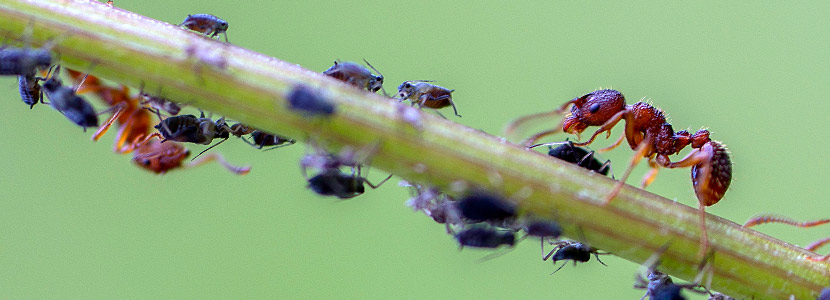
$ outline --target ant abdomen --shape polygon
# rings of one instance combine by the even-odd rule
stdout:
[[[706,206],[710,206],[716,203],[723,197],[731,182],[732,174],[732,165],[728,150],[724,145],[717,141],[711,141],[701,148],[702,151],[711,153],[711,158],[707,161],[703,161],[693,166],[691,173],[696,195],[701,202]]]

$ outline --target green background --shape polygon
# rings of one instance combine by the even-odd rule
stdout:
[[[97,143],[51,108],[40,104],[32,110],[20,102],[14,78],[0,78],[0,127],[5,129],[0,154],[0,298],[476,298],[637,299],[645,292],[631,288],[638,265],[613,257],[604,257],[607,268],[594,261],[550,275],[555,266],[540,260],[538,241],[528,240],[497,260],[477,261],[491,252],[471,249],[461,251],[440,225],[403,205],[409,193],[393,179],[389,184],[346,202],[317,196],[306,189],[297,162],[306,149],[301,145],[263,153],[235,139],[215,149],[236,164],[250,164],[254,169],[248,176],[233,176],[216,164],[157,176],[132,166],[129,155],[114,155],[110,148],[114,130]],[[554,3],[550,1],[503,3],[429,1],[421,2],[360,1],[117,1],[116,6],[171,23],[180,23],[188,13],[212,13],[230,22],[228,37],[232,43],[318,71],[326,70],[334,60],[359,61],[365,57],[384,74],[390,93],[403,80],[431,79],[451,89],[462,119],[443,113],[463,124],[497,134],[514,117],[550,109],[596,88],[619,88],[632,104],[644,96],[668,113],[676,130],[708,128],[733,151],[734,180],[724,199],[708,211],[739,223],[758,213],[777,213],[803,220],[828,217],[827,129],[830,29],[827,17],[830,5],[806,3],[632,2],[622,4],[599,2]],[[697,206],[687,170],[663,170],[649,190],[688,205]],[[827,235],[828,227],[798,231],[778,224],[759,228],[764,232],[801,246]],[[613,160],[618,177],[634,152],[622,147],[600,157]],[[637,184],[647,168],[640,165],[628,182]],[[375,182],[386,175],[375,169],[368,175]],[[600,140],[595,147],[611,143]]]

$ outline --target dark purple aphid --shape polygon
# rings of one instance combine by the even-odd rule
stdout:
[[[81,97],[76,94],[74,89],[69,87],[63,86],[61,82],[57,77],[59,73],[60,67],[58,67],[53,75],[44,81],[42,85],[43,91],[49,99],[51,106],[62,113],[74,123],[84,128],[84,132],[87,127],[96,127],[99,125],[97,114],[91,104]]]
[[[458,206],[464,218],[472,222],[480,222],[487,221],[496,222],[511,218],[516,215],[515,207],[510,203],[505,200],[495,196],[481,193],[476,193],[466,196],[459,200]]]
[[[455,236],[461,247],[468,246],[466,247],[489,248],[496,248],[502,245],[514,246],[515,242],[515,236],[513,232],[507,231],[499,231],[492,228],[484,227],[472,227],[460,232]]]
[[[365,89],[372,92],[376,92],[382,89],[384,79],[383,75],[368,62],[364,58],[364,62],[375,71],[379,75],[374,75],[370,70],[356,63],[350,62],[341,62],[335,61],[333,66],[323,72],[324,75],[332,77],[362,89]]]
[[[316,193],[323,196],[334,196],[343,199],[347,199],[355,197],[364,193],[365,189],[364,184],[368,185],[372,188],[375,189],[391,178],[391,175],[376,185],[372,184],[365,178],[360,176],[360,174],[349,174],[341,172],[338,168],[325,170],[312,178],[308,179],[309,187]]]
[[[45,49],[17,48],[10,47],[8,48],[0,49],[0,75],[35,76],[39,70],[49,68],[52,64],[52,55],[50,51]]]
[[[334,114],[335,110],[335,105],[310,88],[303,85],[297,85],[291,90],[287,96],[287,100],[289,109],[297,111],[308,116],[328,116]]]
[[[578,261],[584,263],[589,261],[592,253],[596,256],[597,261],[604,265],[606,265],[599,258],[598,254],[608,254],[606,253],[600,253],[597,249],[576,241],[560,241],[552,251],[542,259],[546,260],[551,257],[553,263],[563,260],[572,260],[575,266]],[[565,264],[561,265],[554,273],[560,270]]]

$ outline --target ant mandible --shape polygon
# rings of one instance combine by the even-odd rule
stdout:
[[[605,199],[606,206],[618,194],[633,169],[642,158],[647,158],[651,171],[647,173],[642,182],[643,189],[655,179],[659,167],[672,168],[690,167],[694,189],[699,202],[700,217],[702,232],[702,255],[709,246],[705,224],[705,207],[715,204],[722,198],[730,184],[732,172],[731,162],[727,148],[722,143],[709,139],[709,130],[700,130],[693,134],[684,130],[675,132],[661,110],[641,101],[627,106],[624,97],[619,91],[604,88],[573,99],[565,103],[553,113],[564,111],[572,103],[571,111],[565,118],[560,127],[537,133],[524,143],[529,146],[541,137],[555,133],[559,130],[578,135],[590,126],[601,126],[587,141],[573,144],[577,146],[585,146],[591,144],[598,135],[604,132],[610,137],[610,131],[620,120],[625,120],[625,130],[622,136],[612,145],[600,151],[608,151],[620,145],[625,137],[635,154],[628,167],[619,181]],[[680,161],[672,162],[668,156],[677,154],[689,144],[694,149]],[[508,126],[508,130],[532,119],[552,114],[549,112],[520,118]]]

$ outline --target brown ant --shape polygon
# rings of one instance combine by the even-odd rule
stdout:
[[[780,216],[768,215],[757,216],[744,223],[743,227],[747,228],[768,223],[780,223],[798,227],[807,228],[830,223],[830,219],[824,219],[813,221],[799,222],[792,219]],[[805,247],[805,250],[815,252],[815,250],[829,243],[830,243],[830,237],[821,239]],[[809,257],[806,259],[813,261],[826,261],[830,260],[830,254],[817,258],[813,257]]]
[[[603,150],[607,151],[619,146],[625,137],[635,154],[622,177],[607,196],[604,204],[608,204],[618,194],[633,169],[642,158],[646,158],[652,170],[643,178],[642,187],[648,186],[655,179],[659,167],[672,168],[691,167],[692,181],[699,205],[702,234],[701,241],[702,245],[701,254],[708,248],[708,239],[705,224],[705,207],[715,204],[723,197],[731,182],[732,170],[731,162],[727,148],[722,143],[709,139],[709,130],[700,130],[693,134],[684,130],[675,132],[667,121],[662,111],[642,101],[627,106],[624,97],[619,91],[608,89],[595,91],[567,102],[552,113],[562,112],[572,103],[571,111],[563,121],[561,127],[538,133],[526,140],[525,144],[529,145],[544,136],[552,134],[560,130],[578,135],[590,126],[601,126],[587,141],[573,144],[577,146],[585,146],[591,144],[597,136],[604,132],[610,137],[610,131],[620,120],[625,120],[625,131],[617,142]],[[694,150],[678,162],[671,162],[669,156],[677,154],[689,144]],[[552,114],[543,113],[520,118],[509,125],[508,130],[532,119]]]
[[[417,105],[420,107],[426,107],[434,109],[438,109],[450,106],[452,107],[456,116],[461,117],[458,113],[455,105],[450,94],[455,90],[450,90],[444,87],[428,83],[428,81],[404,81],[398,88],[398,96],[400,101],[409,100],[411,101],[412,105]]]
[[[323,72],[324,75],[332,77],[357,87],[363,89],[373,92],[383,89],[383,83],[384,79],[383,75],[366,60],[362,60],[373,70],[379,75],[374,75],[370,70],[356,63],[350,62],[343,62],[335,61],[333,66]],[[383,94],[386,95],[385,89]]]
[[[210,36],[211,38],[215,37],[221,32],[224,36],[227,43],[228,41],[226,32],[228,28],[228,23],[225,21],[211,14],[194,14],[192,15],[188,15],[186,19],[180,24],[177,26],[184,26],[189,29]]]
[[[182,166],[182,162],[189,156],[190,151],[179,144],[180,143],[170,142],[163,143],[157,139],[150,139],[138,146],[134,153],[133,162],[137,165],[158,174],[163,174],[170,170],[180,168],[191,168],[215,161],[219,162],[225,168],[238,175],[244,175],[250,172],[250,167],[240,167],[234,166],[229,163],[220,155],[216,153],[210,153],[186,165]]]

